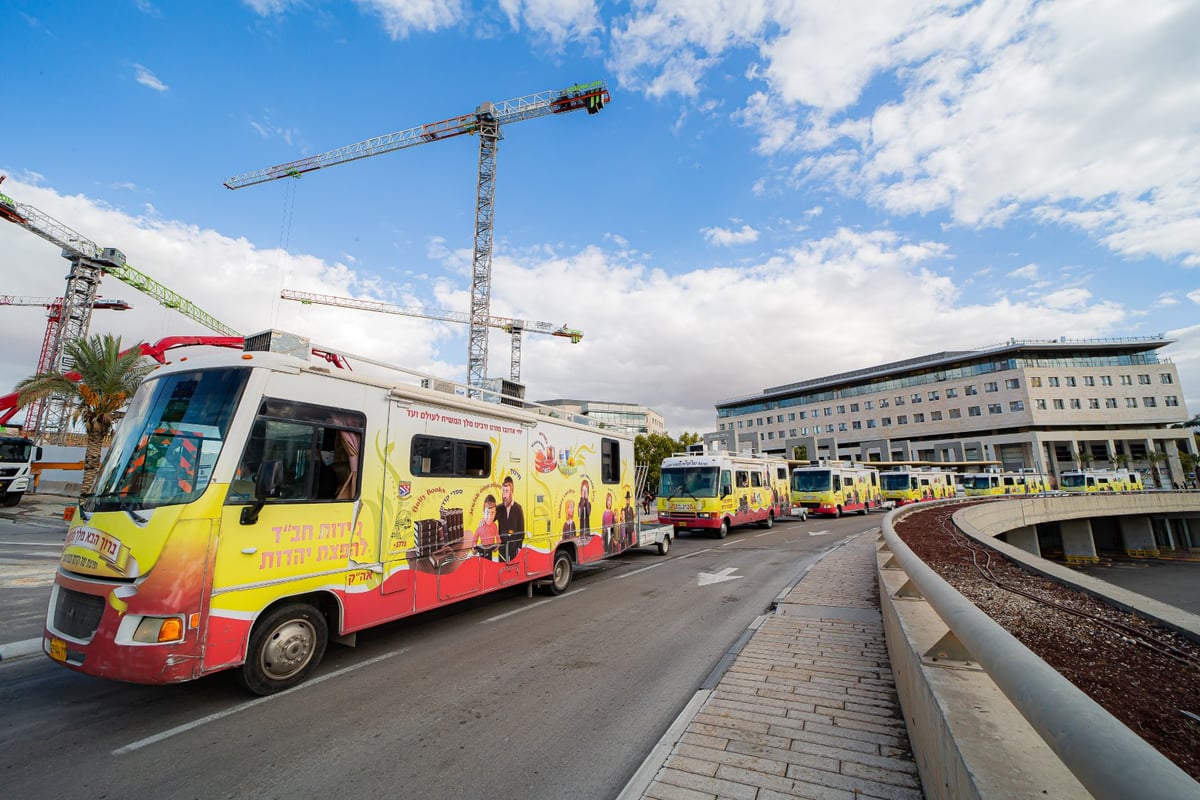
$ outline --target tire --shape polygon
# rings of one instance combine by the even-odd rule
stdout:
[[[774,523],[774,516],[773,512],[769,512],[767,519],[760,522],[758,527],[764,528],[769,530],[773,527]]]
[[[19,493],[12,493],[8,494],[4,497],[2,502],[5,507],[14,507],[19,504],[23,496],[23,492]]]
[[[724,539],[728,536],[729,529],[728,520],[722,520],[720,527],[715,533],[714,536],[719,539]]]
[[[305,603],[296,603],[280,607],[268,613],[255,624],[250,640],[245,663],[237,675],[243,687],[258,695],[271,695],[302,683],[321,661],[328,641],[328,627],[324,616],[314,607]]]
[[[835,513],[835,518],[841,519],[843,512],[841,506],[836,506]]]
[[[560,550],[555,553],[553,569],[550,581],[546,585],[546,591],[553,596],[557,596],[566,592],[570,585],[573,573],[573,566],[569,554],[564,550]]]
[[[658,553],[661,555],[667,555],[670,549],[671,544],[671,540],[669,536],[664,536],[662,540],[657,545]]]

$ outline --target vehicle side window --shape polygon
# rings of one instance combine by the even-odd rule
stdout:
[[[739,470],[735,472],[736,478],[736,485],[740,488],[747,488],[749,485],[749,472],[744,470]]]
[[[752,487],[760,487],[763,485],[762,476],[759,472],[752,472],[750,475]]]
[[[269,398],[262,402],[227,497],[227,503],[245,503],[254,499],[256,475],[263,462],[278,461],[282,464],[283,481],[277,493],[265,501],[311,502],[316,501],[348,501],[358,497],[361,483],[362,447],[365,430],[365,416],[359,412],[322,407]]]
[[[486,478],[490,476],[491,454],[491,445],[487,443],[432,436],[418,435],[413,437],[410,455],[410,471],[413,476],[470,477]]]
[[[601,442],[601,479],[603,483],[610,484],[619,483],[621,467],[619,441],[605,438]]]

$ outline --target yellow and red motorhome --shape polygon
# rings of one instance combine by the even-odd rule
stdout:
[[[829,515],[839,517],[844,513],[854,512],[862,514],[881,507],[883,502],[878,471],[872,467],[840,461],[804,465],[793,468],[791,478],[791,503],[794,508],[805,507],[809,513]]]
[[[733,527],[756,523],[769,529],[778,517],[790,513],[788,463],[782,458],[757,455],[734,455],[727,453],[680,453],[663,460],[656,506],[659,524],[672,526],[674,530],[705,530],[723,539]]]
[[[1144,490],[1144,485],[1140,475],[1136,472],[1124,469],[1116,470],[1101,469],[1097,470],[1088,469],[1063,472],[1060,477],[1060,487],[1063,491],[1073,493],[1121,492],[1140,491]]]
[[[986,496],[1042,494],[1049,491],[1049,482],[1045,475],[1031,469],[1022,469],[1016,472],[993,470],[975,473],[966,473],[960,476],[960,483],[966,496]]]
[[[897,466],[880,473],[881,492],[885,500],[891,500],[898,506],[916,502],[956,497],[953,473],[944,470],[904,466]]]
[[[55,662],[92,675],[138,683],[180,682],[231,668],[254,693],[269,694],[300,682],[318,665],[329,639],[351,644],[355,631],[509,586],[536,581],[554,594],[567,590],[574,565],[596,561],[636,546],[669,543],[670,528],[642,531],[633,508],[634,450],[630,435],[530,410],[327,368],[302,357],[267,351],[284,337],[262,334],[246,341],[260,352],[216,354],[160,367],[144,382],[132,400],[90,494],[83,497],[66,538],[50,601],[42,648]],[[612,505],[612,520],[602,527],[600,508]]]

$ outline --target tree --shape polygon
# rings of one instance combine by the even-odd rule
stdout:
[[[798,445],[793,448],[793,454],[792,456],[793,460],[808,461],[808,453],[806,445]]]
[[[1146,454],[1146,460],[1150,467],[1152,473],[1156,488],[1163,488],[1163,484],[1160,478],[1159,465],[1165,461],[1167,457],[1165,453],[1154,450],[1148,450]]]
[[[639,464],[646,464],[648,468],[646,482],[646,487],[656,494],[661,474],[661,464],[664,459],[683,449],[676,440],[665,434],[637,435],[634,442],[635,462]]]
[[[1181,465],[1185,474],[1191,480],[1196,480],[1197,476],[1198,467],[1200,467],[1200,460],[1190,452],[1186,451],[1180,451],[1180,457]]]
[[[1113,456],[1113,462],[1117,467],[1119,469],[1128,469],[1131,459],[1127,453],[1118,453]]]
[[[81,496],[90,492],[99,470],[102,443],[114,430],[119,413],[125,406],[141,382],[156,366],[152,361],[144,359],[137,345],[122,353],[120,337],[105,334],[66,342],[63,351],[79,377],[77,381],[56,372],[44,372],[24,379],[16,385],[18,407],[25,407],[37,400],[43,400],[53,395],[65,395],[73,407],[70,421],[81,423],[87,433]]]
[[[1089,450],[1081,449],[1078,455],[1078,461],[1081,469],[1086,469],[1090,467],[1094,461],[1094,456]]]

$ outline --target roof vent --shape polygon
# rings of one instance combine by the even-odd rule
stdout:
[[[275,352],[300,358],[308,359],[311,353],[311,344],[308,338],[276,330],[269,330],[244,337],[243,352]]]

